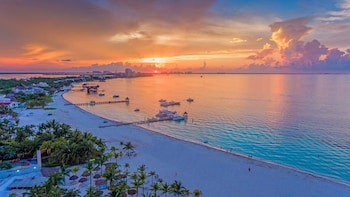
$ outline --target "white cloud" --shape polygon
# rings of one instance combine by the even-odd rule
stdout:
[[[247,40],[239,38],[232,38],[230,41],[230,43],[240,43],[247,42]]]
[[[121,33],[116,34],[109,39],[110,41],[117,42],[128,42],[130,40],[137,39],[141,39],[145,38],[145,35],[140,32],[129,32],[131,33],[119,34]]]

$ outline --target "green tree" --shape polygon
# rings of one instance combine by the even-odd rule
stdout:
[[[126,151],[127,156],[130,158],[131,154],[129,153],[134,150],[134,147],[131,142],[126,142],[128,143],[124,144],[123,150]]]
[[[80,196],[80,191],[77,189],[72,189],[74,188],[70,189],[69,188],[66,192],[65,190],[64,197],[80,197],[81,195]]]
[[[109,188],[113,188],[113,183],[115,179],[117,172],[116,174],[117,170],[116,172],[117,165],[116,163],[112,163],[112,164],[106,167],[105,171],[102,175],[102,177],[105,177],[108,182],[109,180]]]
[[[152,184],[151,183],[151,188],[150,189],[153,193],[153,197],[157,197],[158,196],[157,193],[161,188],[157,182]]]
[[[170,185],[167,183],[163,183],[161,187],[162,194],[165,194],[165,196],[168,196],[166,195],[172,191],[171,189],[171,185]]]
[[[102,154],[98,156],[95,161],[96,161],[96,162],[100,168],[101,172],[100,170],[101,176],[103,173],[102,168],[103,170],[103,164],[107,161],[108,161],[109,158],[107,154]]]
[[[152,179],[151,180],[151,184],[153,184],[153,180],[156,175],[156,172],[152,171],[151,172],[150,170],[149,175]]]
[[[193,192],[193,196],[196,197],[200,197],[202,194],[201,190],[197,189],[196,188]]]
[[[88,187],[86,191],[86,195],[83,196],[85,197],[102,197],[102,196],[96,188],[92,186]]]
[[[68,167],[69,166],[66,166],[63,162],[60,167],[61,174],[63,175],[63,181],[65,186],[66,182],[66,177],[69,176],[71,171]]]
[[[184,190],[185,190],[185,188],[180,181],[175,180],[173,184],[171,184],[171,192],[178,196],[182,195]]]
[[[92,172],[95,168],[96,167],[93,162],[89,160],[87,164],[86,168],[89,173],[90,177],[90,188],[92,185]]]

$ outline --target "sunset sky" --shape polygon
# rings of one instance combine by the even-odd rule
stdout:
[[[127,67],[144,72],[190,71],[196,72],[350,72],[350,0],[268,0],[216,0],[68,0],[0,0],[0,72],[101,70],[122,71]]]

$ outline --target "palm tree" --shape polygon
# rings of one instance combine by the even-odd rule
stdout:
[[[64,195],[64,197],[80,197],[80,190],[76,189],[72,189],[74,188],[67,190]]]
[[[201,190],[197,189],[196,188],[193,192],[193,196],[196,197],[200,197],[202,194]]]
[[[157,197],[157,190],[158,192],[161,188],[157,182],[153,184],[152,183],[150,190],[153,191],[153,196],[156,197]]]
[[[171,186],[171,192],[178,196],[182,195],[183,194],[183,190],[185,190],[185,189],[181,182],[176,180],[175,181]]]
[[[190,191],[188,189],[184,189],[181,191],[181,195],[184,196],[189,196],[190,195]]]
[[[18,128],[17,129],[16,134],[15,141],[19,143],[23,142],[25,138],[26,139],[29,135],[25,132],[24,128],[20,127]]]
[[[30,188],[28,192],[24,193],[23,192],[23,196],[32,197],[39,197],[44,196],[45,193],[44,188],[45,187],[35,185],[34,186]]]
[[[17,197],[18,195],[17,194],[12,192],[12,193],[9,194],[9,197]]]
[[[124,182],[120,182],[118,183],[112,188],[111,193],[111,194],[115,194],[114,195],[119,197],[119,196],[121,197],[123,196],[127,196],[127,192],[129,188],[128,185]]]
[[[51,141],[45,141],[41,144],[40,149],[42,153],[47,153],[45,154],[50,155],[53,150],[55,146],[54,146],[55,144]]]
[[[108,161],[108,156],[105,154],[103,154],[101,155],[96,158],[96,162],[100,167],[101,171],[100,174],[104,173],[102,171],[103,164],[107,161]]]
[[[71,129],[70,125],[64,124],[66,123],[63,123],[59,125],[58,128],[57,127],[55,131],[54,129],[54,134],[58,137],[67,137],[68,134]]]
[[[119,153],[117,153],[118,149],[117,147],[113,146],[110,148],[110,155],[116,159],[116,162],[118,157],[119,157]]]
[[[132,142],[126,142],[128,143],[124,144],[123,150],[127,152],[127,155],[130,159],[131,154],[130,156],[130,151],[133,151],[134,150],[134,146],[130,143]]]
[[[113,182],[115,179],[116,175],[116,171],[117,165],[116,163],[112,163],[112,164],[108,166],[105,170],[105,172],[101,175],[104,177],[109,181],[109,187],[110,189],[113,188]]]
[[[64,186],[66,183],[66,176],[70,176],[69,175],[71,171],[71,169],[67,169],[69,168],[63,163],[63,165],[62,163],[60,167],[61,173],[63,176]]]
[[[126,177],[126,184],[128,181],[128,177],[130,173],[129,171],[130,165],[129,163],[125,163],[124,166],[125,169],[124,174]]]
[[[143,195],[144,193],[144,189],[145,189],[144,185],[146,181],[147,177],[146,173],[142,172],[138,175],[140,176],[138,177],[142,184],[142,186],[141,184]]]
[[[153,179],[156,175],[156,172],[152,171],[151,172],[150,170],[149,175],[152,179],[151,180],[152,185],[153,183]]]
[[[88,161],[86,168],[89,173],[90,177],[90,188],[92,184],[92,171],[93,171],[95,167],[93,162],[92,161]]]
[[[44,131],[47,127],[45,123],[40,123],[38,126],[38,131],[40,132],[44,132]]]
[[[102,196],[96,188],[92,186],[88,187],[86,191],[86,195],[83,196],[85,197],[102,197]]]
[[[135,172],[131,175],[132,183],[137,192],[137,196],[139,193],[139,189],[142,185],[143,187],[144,182],[139,178],[136,172]]]
[[[61,172],[57,172],[49,176],[49,179],[46,181],[44,185],[47,184],[47,186],[57,186],[61,185],[61,181],[63,181],[63,176]]]
[[[46,128],[47,128],[51,131],[53,132],[51,133],[57,134],[60,127],[59,121],[58,123],[54,118],[53,120],[49,121],[46,122]]]
[[[163,195],[164,193],[166,197],[167,195],[167,194],[171,192],[171,185],[167,184],[169,183],[166,183],[162,184],[161,189]]]

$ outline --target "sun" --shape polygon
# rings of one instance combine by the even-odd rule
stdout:
[[[158,71],[156,70],[154,70],[154,73],[158,73]]]

